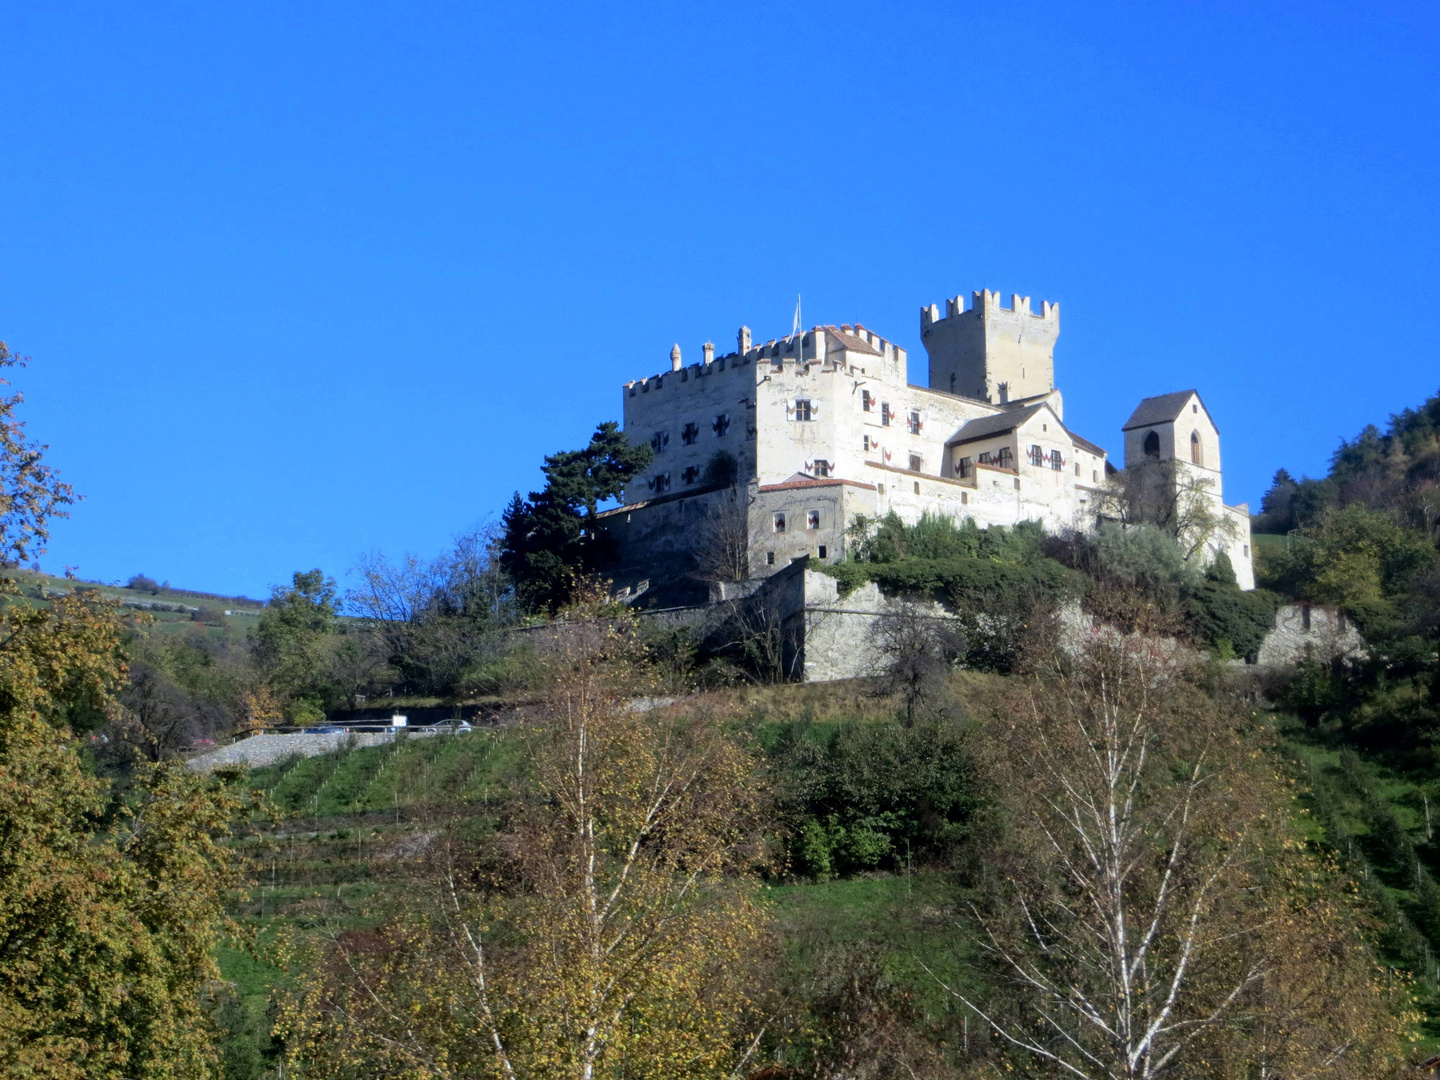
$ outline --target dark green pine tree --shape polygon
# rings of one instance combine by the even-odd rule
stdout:
[[[648,445],[633,445],[613,421],[599,424],[587,448],[547,456],[542,471],[547,479],[543,491],[531,492],[528,501],[516,493],[504,513],[501,564],[513,582],[522,605],[532,609],[557,610],[570,599],[577,580],[599,569],[614,553],[614,539],[594,522],[600,503],[620,496],[627,482],[651,463],[654,454]]]

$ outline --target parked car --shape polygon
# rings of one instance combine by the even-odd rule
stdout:
[[[462,720],[444,720],[433,725],[433,730],[440,734],[449,734],[468,733],[473,730],[472,725]]]
[[[334,725],[321,725],[323,726],[310,727],[303,729],[303,734],[320,734],[343,733],[346,729],[342,727]]]

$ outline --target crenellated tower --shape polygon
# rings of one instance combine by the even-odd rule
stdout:
[[[1047,394],[1054,389],[1053,349],[1059,334],[1059,304],[1042,300],[1041,312],[1032,312],[1030,297],[1013,296],[1011,308],[1003,307],[998,291],[982,290],[974,292],[970,309],[965,308],[963,295],[946,301],[944,317],[936,304],[921,310],[921,338],[929,356],[929,387],[933,389],[1000,405]]]

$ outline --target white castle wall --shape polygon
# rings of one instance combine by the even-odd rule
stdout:
[[[909,523],[928,513],[973,519],[983,527],[1037,519],[1050,531],[1094,528],[1107,470],[1105,452],[1076,439],[1063,425],[1063,399],[1053,386],[1053,346],[1059,330],[1058,304],[1044,303],[1037,314],[1021,296],[1004,309],[997,293],[981,291],[968,311],[960,297],[948,302],[944,318],[933,305],[922,313],[932,387],[909,384],[906,351],[861,326],[820,327],[756,345],[743,327],[734,353],[716,358],[707,342],[704,363],[684,366],[676,345],[670,370],[624,385],[625,430],[636,442],[655,442],[659,449],[652,466],[627,488],[623,542],[631,559],[682,554],[694,541],[698,519],[671,505],[678,497],[703,493],[703,469],[719,449],[736,456],[748,504],[752,573],[773,574],[801,555],[833,561],[843,555],[845,527],[858,515],[879,516],[893,511]],[[1234,536],[1215,543],[1229,552],[1242,588],[1254,587],[1247,507],[1225,507],[1220,486],[1219,434],[1202,407],[1184,411],[1177,424],[1159,427],[1163,456],[1188,461],[1190,429],[1201,432],[1204,474],[1212,478],[1217,511],[1234,524]],[[1045,405],[1013,429],[979,441],[948,445],[967,422]],[[986,364],[988,401],[935,387],[978,357]],[[1010,469],[981,467],[978,456],[1008,448]],[[1125,432],[1127,460],[1138,458],[1145,431]],[[1026,452],[1040,445],[1046,462],[1035,466]],[[970,476],[957,476],[957,461],[970,458]],[[775,533],[774,514],[786,514],[786,532]],[[1062,453],[1063,469],[1050,468],[1050,451]],[[819,511],[823,525],[807,528],[811,510]],[[730,418],[724,436],[716,432],[716,417]],[[694,425],[696,440],[685,443],[685,426]],[[1016,390],[1037,392],[1018,403]],[[634,522],[643,512],[654,522]]]

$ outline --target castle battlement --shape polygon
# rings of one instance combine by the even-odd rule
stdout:
[[[793,364],[837,364],[843,354],[852,364],[868,355],[899,365],[903,371],[907,351],[858,323],[836,326],[820,326],[755,345],[749,327],[742,327],[737,336],[737,351],[715,358],[713,344],[707,341],[702,347],[706,359],[704,363],[683,366],[679,344],[672,347],[670,370],[624,383],[628,396],[659,390],[677,382],[684,383],[745,365],[765,363],[777,367],[789,362]]]
[[[1059,302],[1042,301],[1040,312],[1032,311],[1031,298],[1012,294],[1011,306],[1007,308],[1003,305],[998,291],[978,290],[973,293],[970,308],[966,307],[963,294],[945,301],[945,315],[941,317],[939,305],[933,304],[921,308],[921,319],[922,331],[943,319],[953,318],[968,314],[978,318],[1011,316],[1016,318],[1026,316],[1054,323],[1058,335]]]

